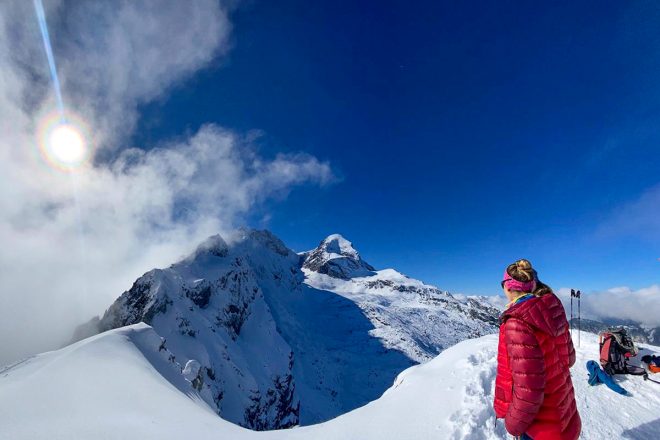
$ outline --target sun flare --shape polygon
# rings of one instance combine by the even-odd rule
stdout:
[[[89,160],[91,148],[89,144],[87,132],[85,124],[77,118],[69,117],[65,120],[62,117],[52,114],[43,119],[39,131],[39,146],[42,156],[50,166],[60,170],[69,172],[74,171],[84,165]]]
[[[71,166],[78,166],[85,157],[85,143],[81,133],[73,126],[66,124],[62,124],[54,129],[50,135],[49,142],[49,147],[52,152],[54,157],[64,164]]]

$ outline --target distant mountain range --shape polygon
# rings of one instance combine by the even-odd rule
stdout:
[[[579,321],[575,318],[570,320],[573,331],[581,330],[596,334],[611,327],[625,327],[635,342],[647,343],[657,345],[660,343],[660,327],[655,327],[647,326],[627,320],[623,320],[619,321],[615,320],[600,321],[596,320],[583,318]]]
[[[410,278],[392,269],[378,270],[364,261],[349,241],[336,234],[325,238],[316,249],[298,255],[270,232],[244,229],[228,237],[214,236],[206,240],[189,256],[165,269],[154,269],[143,275],[111,305],[102,317],[94,319],[77,330],[76,340],[98,332],[143,322],[151,326],[160,338],[156,348],[191,384],[209,407],[225,419],[255,430],[282,428],[325,421],[377,399],[392,384],[397,374],[412,365],[429,360],[445,349],[463,340],[496,332],[499,312],[489,301],[478,298],[457,296]]]

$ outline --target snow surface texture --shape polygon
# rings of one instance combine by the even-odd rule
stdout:
[[[162,349],[172,353],[172,361],[183,367],[204,401],[226,420],[257,430],[281,428],[325,421],[361,406],[379,397],[392,383],[397,374],[414,364],[431,359],[447,347],[465,339],[496,332],[498,311],[488,304],[472,299],[458,300],[434,287],[409,278],[391,269],[377,271],[362,259],[350,242],[336,234],[322,241],[318,248],[301,256],[293,252],[270,232],[244,229],[226,241],[220,236],[209,237],[193,254],[168,268],[152,270],[143,276],[110,307],[98,324],[103,331],[145,321],[163,338]],[[85,335],[96,321],[92,321],[79,331]]]
[[[136,324],[92,337],[60,350],[39,355],[0,371],[0,439],[43,440],[95,439],[102,440],[165,440],[178,438],[250,440],[418,440],[445,439],[486,440],[507,438],[501,420],[495,421],[492,406],[493,381],[495,376],[497,335],[490,335],[459,343],[428,362],[405,370],[379,399],[325,423],[277,431],[257,432],[242,428],[217,417],[190,382],[181,373],[181,367],[169,362],[170,353],[160,349],[162,339],[146,324]],[[596,335],[584,333],[572,373],[580,413],[583,423],[582,440],[654,438],[660,430],[660,386],[637,377],[617,377],[617,381],[630,392],[631,396],[620,396],[603,385],[592,387],[587,384],[586,360],[597,358],[598,347]],[[660,347],[642,346],[644,352],[660,353]]]

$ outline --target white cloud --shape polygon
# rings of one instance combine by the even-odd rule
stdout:
[[[615,287],[604,291],[587,293],[583,293],[581,297],[581,313],[582,317],[599,320],[615,319],[620,320],[630,320],[647,325],[660,327],[660,285],[656,284],[645,288],[634,290],[628,287]],[[569,315],[570,304],[570,288],[561,288],[558,293]],[[577,304],[574,302],[574,312],[577,317]]]
[[[649,188],[645,191],[635,200],[625,204],[617,208],[599,225],[596,232],[597,236],[604,237],[634,236],[650,242],[660,242],[660,183]]]
[[[98,161],[72,176],[50,168],[37,153],[35,131],[40,117],[52,101],[51,86],[31,1],[0,4],[0,246],[0,364],[62,343],[70,336],[73,326],[102,311],[144,271],[174,262],[209,234],[228,231],[240,223],[244,215],[268,197],[282,197],[293,185],[309,182],[322,185],[334,180],[330,166],[308,155],[280,155],[271,160],[261,157],[251,146],[250,139],[209,123],[188,139],[166,143],[148,151],[122,148],[136,124],[138,104],[157,98],[229,49],[230,26],[225,9],[216,1],[174,2],[48,2],[46,6],[66,103],[91,124],[97,144],[114,159]]]

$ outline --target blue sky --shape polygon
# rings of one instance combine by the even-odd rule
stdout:
[[[310,249],[329,233],[342,233],[377,268],[391,267],[450,291],[484,294],[499,293],[499,280],[505,265],[522,256],[531,259],[544,280],[554,287],[574,287],[589,291],[624,285],[637,289],[660,281],[660,60],[660,6],[653,2],[601,2],[597,4],[508,2],[441,2],[253,1],[240,6],[231,13],[232,45],[228,55],[175,87],[160,99],[142,106],[133,143],[148,146],[194,131],[209,121],[242,133],[260,130],[259,149],[265,156],[302,151],[329,162],[340,181],[322,188],[309,186],[294,189],[286,198],[265,203],[251,215],[250,226],[269,228],[295,250]]]

